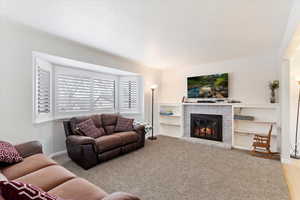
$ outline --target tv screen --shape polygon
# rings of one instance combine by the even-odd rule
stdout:
[[[228,73],[221,73],[223,74],[219,74],[200,76],[192,77],[188,77],[187,82],[188,94],[188,98],[228,98]]]

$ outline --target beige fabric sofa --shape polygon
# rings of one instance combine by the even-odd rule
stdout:
[[[20,153],[24,159],[22,162],[12,165],[0,168],[2,174],[9,180],[13,180],[34,185],[39,187],[48,193],[56,195],[64,199],[81,200],[110,200],[138,200],[138,198],[132,195],[128,194],[108,195],[105,191],[84,179],[76,176],[76,175],[59,165],[54,161],[43,154],[41,144],[38,142],[29,142],[19,145],[15,146]]]

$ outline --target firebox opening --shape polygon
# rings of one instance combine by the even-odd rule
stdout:
[[[206,139],[211,140],[219,141],[223,141],[222,132],[222,115],[218,115],[200,114],[191,114],[191,137]]]

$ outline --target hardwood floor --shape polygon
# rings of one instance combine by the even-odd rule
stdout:
[[[288,185],[290,197],[291,200],[299,200],[300,198],[300,189],[299,191],[300,185],[300,160],[293,160],[291,164],[284,164],[283,167],[284,174]]]

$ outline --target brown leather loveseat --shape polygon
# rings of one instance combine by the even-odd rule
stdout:
[[[145,140],[145,127],[143,126],[132,127],[132,130],[121,132],[115,130],[118,119],[121,116],[114,114],[100,114],[96,115],[81,117],[75,117],[69,120],[63,122],[66,136],[66,141],[67,151],[70,158],[79,165],[83,167],[84,169],[88,169],[96,165],[101,162],[129,152],[135,150],[144,146]],[[92,119],[97,129],[101,129],[105,131],[104,135],[97,138],[88,137],[78,133],[77,129],[77,125],[87,120]]]

